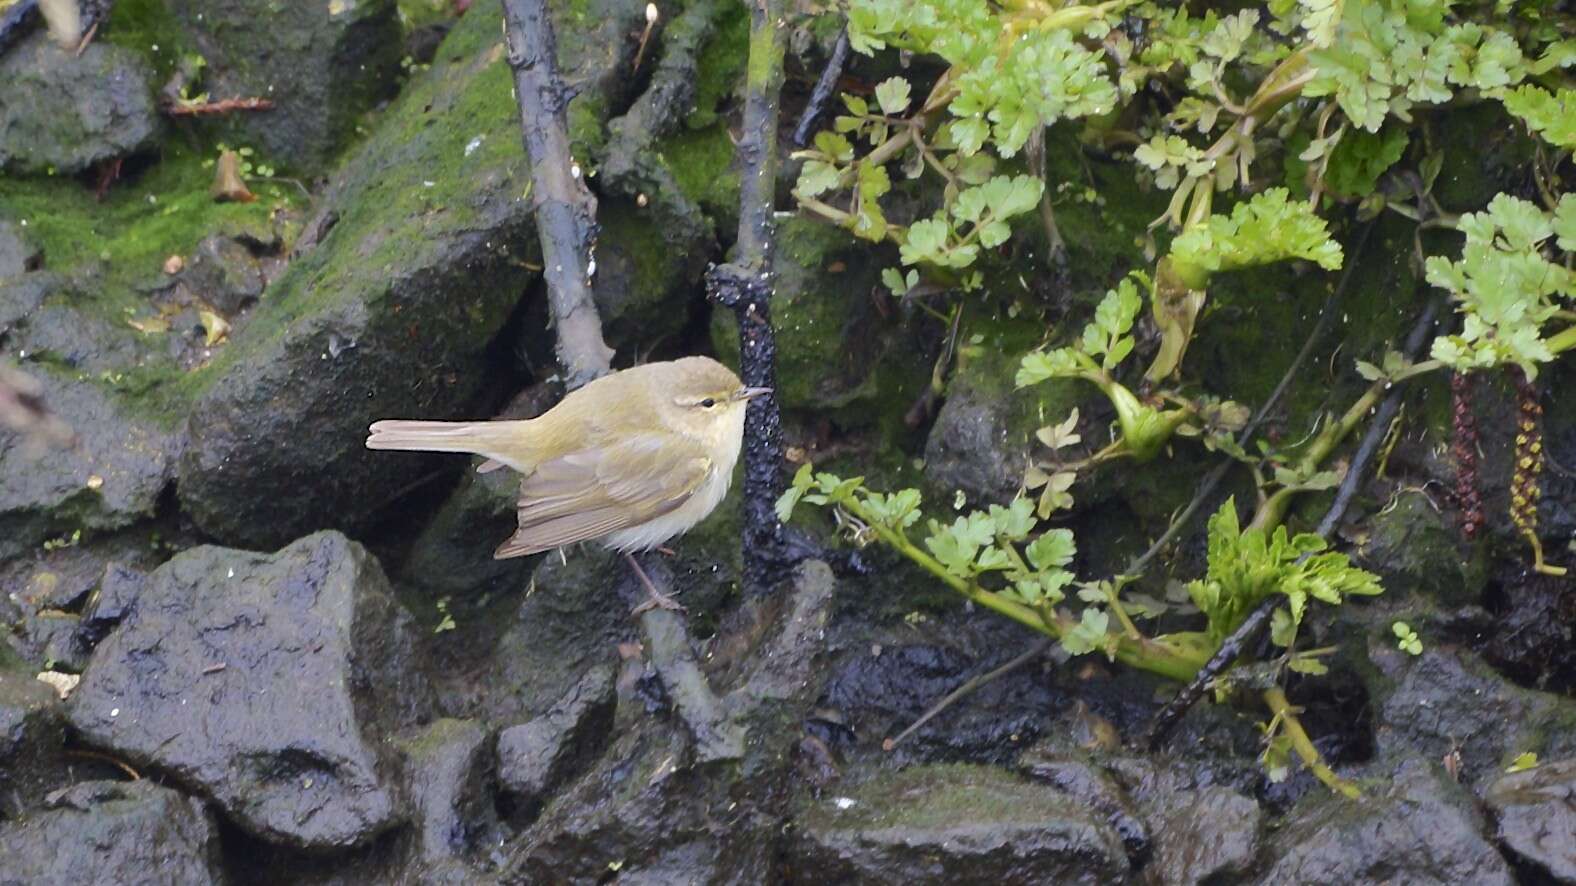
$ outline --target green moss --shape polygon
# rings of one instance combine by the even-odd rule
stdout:
[[[748,42],[749,47],[746,68],[747,82],[764,84],[773,76],[781,77],[784,54],[783,36],[779,27],[769,26],[757,31],[749,31]]]
[[[162,85],[170,77],[183,55],[195,55],[196,51],[190,44],[176,18],[163,0],[117,0],[110,8],[109,17],[98,30],[97,39],[137,52],[148,60],[155,72],[155,85]]]
[[[719,122],[719,107],[733,96],[739,88],[749,48],[749,16],[745,4],[728,3],[716,24],[714,32],[701,53],[696,78],[695,108],[684,121],[688,129],[706,129]]]
[[[272,213],[302,202],[298,191],[282,184],[254,182],[250,185],[259,198],[255,203],[217,203],[208,192],[213,178],[211,158],[177,142],[169,144],[156,164],[139,176],[116,183],[101,202],[80,180],[58,177],[0,178],[0,205],[19,222],[43,255],[47,270],[64,275],[64,283],[48,301],[98,320],[149,346],[153,337],[133,330],[126,320],[153,315],[146,293],[168,283],[162,267],[170,255],[189,256],[202,239],[215,233],[250,234],[260,240],[273,239]],[[88,379],[122,394],[133,409],[170,422],[199,382],[172,361],[161,347],[139,347],[145,358],[114,373]]]
[[[734,167],[736,153],[725,126],[719,122],[702,129],[682,130],[660,141],[657,147],[660,158],[666,163],[683,194],[700,205],[703,211],[714,220],[719,229],[729,229],[736,224],[740,183],[739,173]]]

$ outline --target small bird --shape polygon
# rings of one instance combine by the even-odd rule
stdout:
[[[541,416],[528,420],[459,422],[384,420],[371,424],[368,449],[475,453],[486,457],[478,472],[510,467],[523,475],[518,503],[518,530],[493,553],[499,559],[527,555],[598,538],[608,547],[623,552],[651,598],[643,607],[681,608],[656,589],[631,552],[649,550],[692,528],[708,516],[726,495],[741,448],[747,402],[770,392],[770,388],[746,387],[725,365],[705,356],[636,366],[604,376],[572,392]]]

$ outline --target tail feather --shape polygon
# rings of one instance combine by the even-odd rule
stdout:
[[[407,420],[382,420],[371,424],[366,448],[378,450],[423,451],[472,453],[486,456],[490,461],[482,467],[489,470],[501,464],[524,472],[527,468],[520,452],[524,422],[506,421],[455,422]]]

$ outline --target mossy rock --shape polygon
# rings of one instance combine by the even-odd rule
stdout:
[[[267,112],[232,114],[210,124],[216,132],[233,143],[254,146],[285,169],[308,175],[323,171],[341,147],[352,139],[362,114],[391,95],[396,86],[402,43],[395,0],[334,0],[324,3],[282,3],[272,0],[169,0],[169,8],[188,41],[205,60],[203,88],[216,98],[259,97],[272,100],[275,106]]]
[[[149,149],[163,130],[162,120],[154,106],[152,72],[142,58],[130,51],[100,42],[90,44],[79,56],[56,45],[42,28],[0,56],[0,83],[4,83],[4,100],[0,102],[0,169],[22,174],[77,173],[105,161]]]
[[[800,814],[794,866],[831,881],[894,884],[956,882],[1012,884],[1121,882],[1129,870],[1121,839],[1102,815],[1055,788],[1024,781],[1000,769],[979,766],[928,765],[882,775],[854,788],[842,788],[817,800]]]
[[[384,417],[452,418],[472,410],[486,381],[487,350],[536,276],[538,250],[510,73],[504,57],[498,8],[488,3],[471,10],[446,39],[431,70],[413,82],[364,146],[348,160],[328,199],[324,213],[338,222],[266,292],[247,331],[212,368],[213,379],[190,412],[190,441],[179,470],[181,502],[199,525],[218,539],[266,547],[323,526],[360,526],[415,469],[417,457],[367,453],[362,445],[369,422]],[[574,11],[559,14],[561,67],[592,84],[622,63],[617,35],[641,14],[634,0],[605,8],[588,26],[603,39],[579,32]],[[601,93],[582,92],[576,101],[606,102]]]
[[[1006,503],[1021,487],[1036,444],[1035,433],[1040,427],[1061,422],[1077,406],[1099,396],[1097,388],[1073,379],[1054,379],[1019,390],[1014,379],[1023,358],[1037,344],[1026,336],[1037,331],[1020,324],[989,322],[967,327],[959,348],[956,368],[947,386],[945,400],[930,431],[925,450],[925,475],[927,483],[947,498],[960,491],[971,503]]]

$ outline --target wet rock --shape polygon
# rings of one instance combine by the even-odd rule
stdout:
[[[1257,882],[1265,884],[1396,882],[1398,878],[1412,884],[1510,884],[1514,882],[1505,860],[1484,837],[1484,825],[1469,794],[1451,780],[1440,767],[1415,758],[1406,760],[1394,769],[1385,788],[1369,792],[1361,802],[1354,802],[1328,791],[1313,791],[1298,805],[1269,840],[1265,851],[1272,860]]]
[[[317,172],[350,137],[361,114],[389,95],[397,77],[401,43],[395,0],[378,0],[300,5],[284,16],[265,0],[172,0],[171,11],[207,62],[204,87],[214,98],[259,97],[273,100],[276,106],[269,111],[228,115],[218,125],[232,141],[264,149],[267,155],[296,172]]]
[[[1168,884],[1194,884],[1234,882],[1255,864],[1261,845],[1262,810],[1253,799],[1225,785],[1210,782],[1210,775],[1186,764],[1167,765],[1140,758],[1123,758],[1111,761],[1109,769],[1139,809],[1139,815],[1149,828],[1151,852],[1144,869],[1153,882]]]
[[[808,879],[890,884],[956,882],[1012,884],[1118,882],[1128,873],[1128,863],[1120,836],[1103,821],[1103,816],[1055,789],[1024,781],[997,768],[950,765],[918,767],[876,778],[841,795],[825,797],[798,816],[799,836],[791,865]]]
[[[236,238],[222,235],[214,235],[202,239],[180,276],[180,283],[189,288],[196,297],[225,317],[232,317],[253,304],[262,295],[266,282],[262,267],[251,249]]]
[[[961,353],[956,371],[947,386],[946,399],[936,417],[925,446],[925,471],[928,482],[948,494],[961,490],[972,503],[1009,501],[1022,485],[1035,443],[1034,432],[1040,427],[1062,421],[1089,393],[1072,381],[1054,379],[1019,392],[1013,378],[1030,343],[1014,348],[1007,342],[995,341],[972,346]]]
[[[1369,681],[1375,716],[1375,746],[1380,756],[1392,753],[1421,753],[1434,760],[1459,753],[1462,782],[1474,785],[1498,774],[1518,754],[1530,751],[1552,759],[1576,754],[1576,703],[1556,695],[1517,687],[1470,654],[1457,648],[1427,648],[1416,658],[1394,648],[1394,637],[1379,636],[1380,629],[1388,634],[1388,620],[1370,636],[1369,654],[1385,678]]]
[[[309,536],[270,556],[207,546],[186,551],[152,573],[130,613],[100,645],[69,705],[70,722],[84,740],[138,765],[153,767],[210,796],[242,828],[265,839],[305,849],[339,849],[364,844],[405,818],[407,810],[389,776],[393,764],[379,738],[410,724],[430,709],[432,699],[414,660],[409,619],[392,599],[380,568],[361,547],[335,532]]]
[[[1151,841],[1147,827],[1129,798],[1115,780],[1092,761],[1079,754],[1072,754],[1038,747],[1029,749],[1018,761],[1017,769],[1029,779],[1052,787],[1100,813],[1121,838],[1129,858],[1140,864],[1147,859],[1151,849]]]
[[[488,729],[474,720],[439,719],[399,744],[405,756],[407,788],[414,814],[418,860],[425,865],[437,865],[469,854],[483,836],[497,826],[491,787],[493,770]]]
[[[1566,884],[1576,883],[1576,758],[1546,763],[1520,772],[1503,775],[1488,786],[1483,799],[1497,823],[1496,840],[1523,863],[1547,874],[1553,881]]]
[[[36,678],[37,669],[14,659],[4,645],[0,645],[0,823],[23,814],[22,804],[30,802],[44,789],[49,777],[48,769],[56,762],[64,740],[64,717],[55,691]]]
[[[630,658],[620,682],[613,742],[586,772],[558,791],[516,846],[508,867],[510,878],[528,882],[598,881],[607,875],[609,862],[616,862],[621,883],[772,883],[768,873],[777,861],[801,724],[819,692],[823,670],[816,666],[835,584],[825,563],[807,562],[800,567],[792,584],[772,596],[776,602],[726,626],[713,646],[728,661],[708,676],[725,718],[722,727],[748,730],[741,757],[707,763],[703,754],[710,739],[697,739],[693,711],[686,713],[680,692],[664,684],[673,671],[663,667],[661,641],[643,628],[642,635],[657,681],[643,674],[640,659]]]
[[[654,217],[639,210],[634,204],[606,199],[599,204],[598,220],[601,227],[596,254],[597,269],[592,289],[609,345],[622,351],[634,346],[645,349],[678,334],[691,317],[693,299],[701,292],[700,279],[717,247],[710,227],[665,228]]]
[[[145,779],[131,782],[89,781],[76,784],[53,798],[52,809],[0,827],[0,857],[6,860],[0,876],[6,883],[214,883],[224,881],[219,865],[219,828],[200,802]]]
[[[243,334],[234,339],[213,367],[215,379],[190,411],[190,445],[180,463],[178,488],[183,505],[200,527],[223,542],[273,546],[314,528],[360,526],[428,463],[422,456],[367,452],[362,445],[371,420],[390,417],[448,418],[477,413],[488,378],[488,348],[535,277],[536,243],[523,154],[496,4],[481,4],[457,23],[433,67],[412,81],[332,187],[323,212],[338,221],[270,286]],[[586,25],[561,20],[560,44],[571,71],[610,68],[617,62],[622,24],[640,5],[631,2]],[[601,92],[582,90],[570,115],[601,108]],[[603,38],[593,44],[588,27]]]
[[[44,388],[42,396],[49,409],[77,433],[76,447],[39,449],[22,445],[15,437],[0,431],[0,560],[13,557],[54,537],[73,542],[73,533],[118,529],[154,513],[160,496],[172,477],[179,436],[127,412],[98,386],[62,377],[52,372],[39,372],[35,376]]]
[[[924,638],[932,642],[912,642],[913,629],[905,627],[902,635],[910,641],[898,646],[898,637],[868,637],[832,662],[821,706],[837,711],[846,727],[865,741],[877,742],[900,733],[943,697],[971,678],[1005,663],[1033,642],[1022,630],[998,621],[971,625],[974,630]],[[894,752],[900,761],[916,761],[941,759],[1007,763],[1038,736],[1052,714],[1071,703],[1069,698],[1039,675],[1040,669],[1030,664],[985,685],[913,733]]]
[[[0,83],[4,83],[6,100],[0,104],[0,169],[26,174],[79,172],[105,160],[121,157],[151,147],[161,130],[161,121],[153,100],[150,69],[135,52],[96,40],[79,56],[55,45],[41,28],[0,57]]]
[[[489,689],[479,702],[489,722],[520,723],[547,713],[557,701],[569,694],[589,670],[616,662],[616,646],[632,635],[627,607],[619,603],[613,587],[628,571],[621,558],[589,545],[568,551],[564,560],[553,554],[543,559],[532,579],[532,586],[505,632],[496,642],[489,671]]]
[[[1513,565],[1512,572],[1490,597],[1492,616],[1485,627],[1488,638],[1481,651],[1486,661],[1521,684],[1568,694],[1576,685],[1576,595],[1570,594],[1570,581],[1557,577],[1540,575]]]
[[[23,237],[21,228],[12,222],[0,218],[0,280],[18,276],[29,271],[36,270],[39,264],[39,255],[36,249]]]
[[[616,701],[614,671],[610,666],[592,667],[570,691],[545,713],[527,723],[503,729],[497,741],[498,776],[504,790],[514,794],[528,817],[549,797],[551,791],[601,753],[609,741]]]
[[[1361,540],[1360,562],[1362,566],[1380,575],[1386,593],[1394,595],[1410,592],[1422,593],[1442,605],[1465,605],[1480,600],[1484,578],[1482,566],[1464,556],[1458,545],[1459,531],[1449,516],[1438,511],[1423,493],[1398,494],[1392,507],[1387,507],[1372,517]]]

